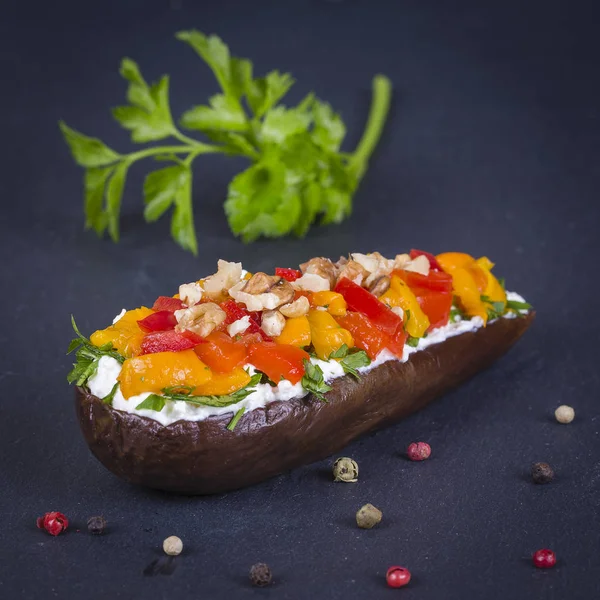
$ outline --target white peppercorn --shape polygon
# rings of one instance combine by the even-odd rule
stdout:
[[[575,416],[575,412],[573,408],[567,405],[560,405],[555,411],[555,416],[556,420],[560,423],[566,424],[572,422]]]
[[[176,556],[182,553],[183,545],[182,540],[176,536],[170,536],[164,540],[163,545],[163,549],[166,554],[172,556]]]

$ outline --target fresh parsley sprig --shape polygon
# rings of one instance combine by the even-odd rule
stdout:
[[[190,386],[175,386],[162,389],[162,395],[154,394],[149,395],[143,402],[136,406],[136,409],[147,409],[159,412],[165,407],[166,400],[177,401],[183,401],[197,406],[224,407],[232,405],[239,402],[255,391],[255,386],[259,383],[262,375],[258,373],[252,376],[247,386],[228,395],[212,395],[204,396],[192,394],[194,388]]]
[[[329,359],[342,359],[338,361],[346,374],[350,374],[358,380],[360,376],[358,369],[369,365],[371,360],[364,350],[355,350],[353,353],[345,343],[339,348],[330,354]]]
[[[72,369],[67,376],[67,381],[71,384],[75,383],[78,386],[82,386],[96,373],[99,361],[102,356],[110,356],[122,364],[124,359],[113,347],[111,342],[99,347],[94,346],[79,330],[73,316],[71,316],[72,327],[75,332],[77,337],[72,340],[68,347],[67,354],[75,352],[76,361]],[[112,392],[111,401],[114,394]]]
[[[312,363],[308,358],[304,360],[305,373],[301,381],[302,387],[313,394],[313,395],[325,403],[328,399],[323,395],[332,389],[324,380],[324,374],[321,368],[317,365]]]
[[[155,221],[172,208],[171,235],[182,248],[197,254],[198,246],[194,225],[192,191],[192,161],[201,154],[214,153],[244,156],[253,163],[230,182],[224,209],[232,232],[248,243],[260,237],[277,237],[292,234],[302,238],[317,218],[323,224],[338,223],[351,214],[353,194],[367,169],[369,159],[380,137],[390,104],[391,84],[385,76],[377,75],[373,80],[373,99],[366,128],[354,153],[341,153],[340,147],[345,136],[345,124],[329,104],[318,99],[311,92],[297,107],[289,108],[278,103],[295,82],[291,75],[274,70],[263,77],[254,77],[251,61],[234,57],[220,38],[193,30],[179,32],[176,37],[191,46],[211,68],[222,91],[208,99],[208,104],[195,106],[184,113],[180,120],[181,127],[201,133],[213,143],[201,142],[182,133],[172,117],[169,101],[169,77],[164,75],[157,83],[148,84],[134,61],[124,58],[119,72],[128,83],[127,104],[113,109],[113,116],[128,131],[134,143],[157,142],[171,137],[176,143],[149,147],[126,154],[119,154],[98,139],[83,135],[60,121],[60,128],[76,162],[84,168],[85,226],[102,236],[106,230],[115,243],[119,238],[120,207],[128,171],[133,162],[147,158],[172,164],[147,174],[144,184],[144,218],[149,222]]]

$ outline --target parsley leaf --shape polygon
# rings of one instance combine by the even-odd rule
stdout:
[[[533,308],[532,305],[526,302],[515,301],[513,300],[509,300],[506,304],[506,308],[509,310],[519,311],[524,310],[529,310]]]
[[[339,362],[346,373],[351,375],[358,379],[359,379],[360,375],[357,369],[363,367],[367,366],[372,362],[365,351],[361,350],[356,352],[349,354]]]
[[[420,338],[411,336],[408,336],[406,343],[407,345],[415,348],[418,347],[419,342]]]
[[[168,76],[162,76],[156,83],[148,84],[136,63],[127,57],[121,61],[120,73],[127,83],[127,104],[113,109],[113,117],[131,133],[132,142],[143,143],[175,138],[174,144],[147,147],[124,155],[118,154],[98,139],[86,136],[60,122],[61,131],[77,164],[86,168],[84,182],[86,227],[101,236],[107,231],[114,242],[119,240],[120,208],[128,169],[134,163],[145,158],[171,162],[172,166],[149,173],[144,184],[144,218],[151,223],[171,210],[171,236],[182,248],[196,254],[198,247],[194,226],[191,164],[198,155],[209,153],[243,156],[251,161],[249,167],[230,182],[224,208],[232,232],[247,243],[262,237],[272,238],[292,234],[302,238],[316,221],[323,225],[341,222],[351,214],[353,197],[380,136],[389,108],[392,84],[382,74],[373,78],[373,99],[365,131],[354,153],[339,152],[347,130],[342,119],[333,108],[310,93],[295,108],[278,104],[295,82],[290,74],[272,70],[263,77],[254,77],[252,62],[232,56],[227,45],[217,36],[190,30],[177,33],[176,37],[190,46],[209,66],[221,88],[220,92],[211,96],[207,104],[197,105],[184,112],[180,120],[182,127],[199,132],[213,143],[207,143],[191,138],[179,130],[171,114]]]
[[[503,315],[505,311],[505,303],[500,301],[494,301],[486,295],[482,295],[480,300],[487,305],[487,312],[489,320],[497,319]]]
[[[73,316],[71,316],[72,325],[77,337],[71,341],[68,347],[67,354],[75,352],[76,361],[72,369],[67,376],[67,381],[78,386],[83,386],[97,371],[99,361],[102,356],[110,356],[122,364],[124,359],[113,347],[110,342],[102,346],[98,347],[94,346],[79,330],[76,324]]]
[[[152,410],[157,412],[161,412],[165,406],[166,402],[164,397],[156,394],[150,394],[146,399],[136,406],[136,410]]]
[[[347,356],[349,351],[349,347],[344,343],[335,351],[330,354],[328,358],[329,360],[337,358],[343,358]]]
[[[127,98],[131,105],[114,108],[112,112],[116,120],[125,128],[131,131],[131,138],[133,142],[144,142],[161,140],[174,134],[175,130],[171,115],[169,104],[169,76],[163,76],[158,82],[149,87],[142,76],[136,63],[130,59],[124,58],[121,64],[120,73],[129,83]]]
[[[302,386],[308,391],[312,393],[315,397],[324,402],[327,402],[327,398],[323,395],[332,389],[329,385],[325,383],[323,371],[319,366],[312,363],[309,359],[304,359],[305,373],[301,381]]]
[[[109,393],[109,394],[102,398],[102,402],[109,405],[112,405],[113,400],[117,390],[119,386],[119,382],[116,382],[113,387]]]

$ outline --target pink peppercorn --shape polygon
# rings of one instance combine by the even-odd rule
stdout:
[[[50,535],[57,536],[67,529],[69,524],[68,519],[65,515],[59,512],[54,511],[46,513],[44,516],[37,519],[37,527],[46,530]]]
[[[425,460],[429,458],[431,454],[431,448],[428,443],[422,442],[413,442],[408,446],[407,453],[409,459],[413,461],[421,461]]]
[[[396,588],[402,587],[408,584],[411,578],[411,574],[409,570],[403,567],[397,566],[393,566],[388,569],[386,576],[386,581],[389,587]]]
[[[552,568],[556,563],[556,555],[552,550],[548,549],[540,549],[535,552],[532,557],[534,565],[538,568]]]

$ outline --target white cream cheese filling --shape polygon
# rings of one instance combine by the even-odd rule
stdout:
[[[224,407],[206,407],[193,405],[183,401],[167,401],[163,410],[159,412],[151,410],[134,408],[149,396],[150,392],[144,393],[125,399],[118,387],[113,399],[112,406],[118,410],[150,418],[166,426],[181,420],[194,421],[203,420],[211,416],[229,413],[233,414],[242,408],[248,411],[265,406],[275,401],[285,401],[306,396],[309,392],[303,388],[301,383],[294,384],[284,379],[275,386],[268,384],[258,384],[253,392],[238,403]],[[458,318],[444,326],[434,329],[425,337],[420,339],[416,348],[405,344],[403,357],[400,359],[386,349],[381,352],[369,365],[358,369],[360,373],[365,373],[390,360],[406,362],[413,353],[424,350],[430,346],[444,342],[448,338],[475,331],[483,326],[483,321],[479,316],[468,319]],[[100,359],[95,375],[89,379],[87,386],[93,395],[102,398],[109,394],[117,382],[121,369],[121,364],[112,357],[104,356]],[[335,360],[324,361],[311,357],[311,362],[321,368],[327,383],[345,375],[342,366]],[[526,302],[519,294],[507,291],[507,300]],[[501,318],[515,318],[517,314],[509,311]],[[250,374],[254,374],[254,366],[244,365]],[[520,313],[524,314],[529,312],[521,309]]]

